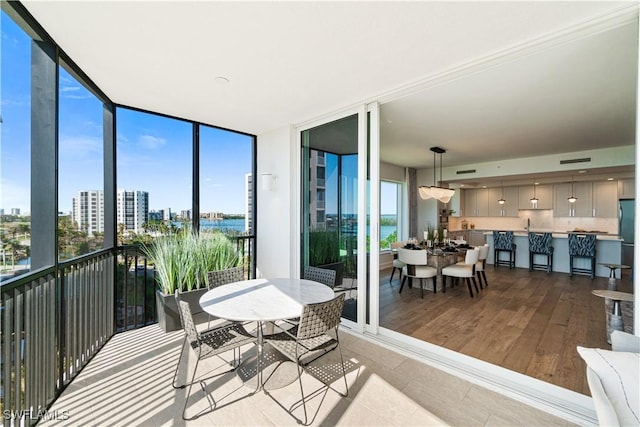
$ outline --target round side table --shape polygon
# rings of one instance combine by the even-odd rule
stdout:
[[[593,290],[592,294],[599,297],[611,299],[613,302],[613,308],[607,331],[607,342],[611,345],[611,333],[615,330],[623,331],[623,320],[620,305],[620,301],[633,301],[634,297],[633,294],[610,290]]]
[[[631,267],[627,265],[607,263],[601,263],[597,264],[610,269],[609,282],[608,289],[614,291],[617,289],[616,278],[616,269],[630,269]]]

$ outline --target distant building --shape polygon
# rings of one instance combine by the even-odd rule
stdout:
[[[245,213],[245,230],[251,234],[253,234],[253,216],[252,218],[253,210],[253,181],[251,172],[250,173],[245,174],[245,192],[246,196]]]
[[[4,216],[4,209],[0,209],[0,216]]]
[[[181,219],[184,220],[191,220],[191,210],[182,210],[180,214]]]
[[[310,204],[309,209],[311,228],[326,227],[326,187],[325,183],[326,175],[326,161],[324,152],[316,150],[310,150],[311,157],[309,166],[310,170],[309,200]]]
[[[163,217],[163,212],[159,211],[150,211],[149,214],[149,220],[162,221]]]
[[[161,214],[162,212],[162,220],[167,221],[171,221],[172,217],[171,209],[170,208],[160,210]]]
[[[117,195],[117,224],[124,224],[124,229],[134,231],[139,234],[144,231],[142,226],[149,221],[149,201],[148,192],[144,191],[136,191],[118,190]]]
[[[80,191],[78,197],[72,198],[72,211],[71,216],[76,225],[79,230],[87,232],[90,237],[97,232],[101,233],[104,232],[104,194],[102,190],[87,190],[85,191]]]
[[[11,211],[11,215],[20,216],[20,209],[18,208],[12,208]]]

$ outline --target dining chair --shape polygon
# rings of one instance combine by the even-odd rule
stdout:
[[[470,249],[466,251],[465,261],[442,268],[443,284],[443,292],[446,292],[446,277],[452,277],[452,287],[454,279],[464,278],[466,282],[471,297],[474,297],[471,285],[472,280],[477,293],[480,292],[479,291],[475,278],[475,269],[479,259],[479,249]]]
[[[211,271],[207,272],[207,284],[209,290],[223,285],[235,282],[245,280],[244,267],[238,266],[220,270]],[[209,321],[208,319],[207,329],[211,328],[211,321],[217,319],[216,317],[209,315]]]
[[[219,355],[233,349],[235,358],[235,349],[248,344],[257,344],[257,338],[244,329],[242,325],[235,322],[202,332],[197,331],[189,304],[181,299],[180,292],[176,290],[175,297],[185,336],[171,386],[175,389],[188,387],[182,414],[183,420],[191,420],[197,418],[200,414],[191,418],[186,418],[186,412],[199,361],[206,358]],[[177,384],[178,372],[186,347],[193,351],[197,359],[189,382],[182,385]],[[233,366],[230,370],[214,375],[218,376],[235,370],[235,359]]]
[[[306,406],[306,399],[303,386],[302,374],[311,363],[335,349],[339,350],[342,373],[344,380],[345,392],[343,393],[334,388],[330,384],[315,376],[328,387],[343,397],[348,396],[348,386],[346,378],[346,372],[338,334],[341,316],[345,299],[345,294],[340,294],[333,299],[325,302],[303,305],[299,324],[290,329],[279,328],[282,332],[266,337],[265,342],[297,365],[298,373],[298,379],[302,400],[304,415],[304,421],[300,420],[292,412],[294,408],[288,409],[276,401],[285,410],[300,423],[308,426],[308,418]]]
[[[406,264],[399,259],[396,253],[392,262],[392,270],[389,282],[391,285],[395,271],[398,270],[399,272],[399,279],[402,283],[402,271]],[[404,246],[404,242],[392,242],[390,246],[392,250],[398,250]]]
[[[480,285],[480,288],[483,289],[483,285],[482,282],[484,278],[485,287],[488,287],[488,282],[486,276],[486,261],[488,257],[489,251],[489,246],[490,245],[486,244],[478,247],[479,251],[478,256],[478,261],[475,267],[476,272],[476,276]]]
[[[336,270],[327,269],[311,266],[306,266],[303,273],[303,278],[309,280],[315,281],[326,285],[333,289],[335,286],[336,274]]]
[[[399,248],[398,251],[398,259],[405,264],[402,271],[403,276],[399,293],[401,293],[407,277],[411,280],[414,278],[420,279],[421,298],[424,298],[424,292],[423,279],[428,278],[433,278],[433,290],[435,294],[437,292],[436,283],[437,269],[427,265],[428,255],[426,250],[418,250]]]

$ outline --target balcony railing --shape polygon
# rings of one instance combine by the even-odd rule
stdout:
[[[124,246],[117,249],[97,252],[72,260],[59,263],[57,267],[44,268],[3,282],[0,291],[0,409],[5,425],[35,424],[41,411],[46,410],[72,380],[115,333],[148,325],[157,322],[155,302],[155,272],[138,246]],[[246,278],[256,277],[253,253],[255,239],[252,235],[231,236],[242,259]]]

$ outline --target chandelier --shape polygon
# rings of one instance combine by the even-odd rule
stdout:
[[[455,192],[453,189],[445,188],[436,186],[436,153],[440,154],[440,181],[442,181],[442,154],[447,151],[439,147],[432,147],[429,149],[433,152],[434,160],[434,186],[421,186],[418,188],[420,197],[425,200],[433,198],[438,200],[444,203],[448,203]]]

